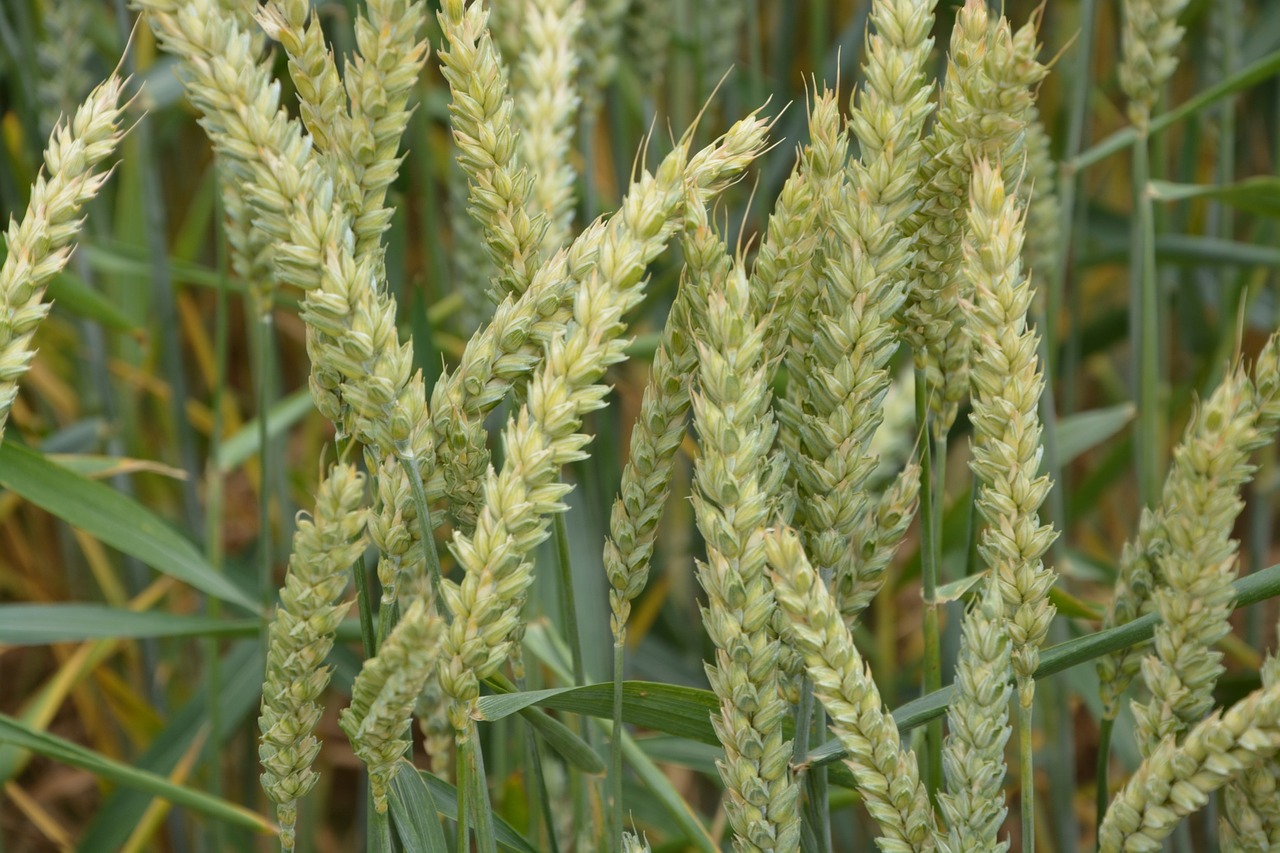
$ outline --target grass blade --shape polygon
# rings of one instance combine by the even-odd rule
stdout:
[[[38,453],[9,441],[0,446],[0,484],[65,521],[162,572],[213,596],[253,611],[257,610],[254,599],[216,570],[192,543],[138,503],[106,485],[82,477],[53,463]]]
[[[138,612],[103,605],[83,603],[61,604],[0,604],[0,645],[25,646],[72,642],[105,638],[194,637],[245,637],[254,635],[260,628],[260,621],[252,619],[230,620],[147,611]]]

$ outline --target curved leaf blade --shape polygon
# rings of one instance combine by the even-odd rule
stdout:
[[[74,526],[168,575],[210,595],[253,611],[258,610],[255,600],[214,568],[193,544],[137,502],[104,484],[80,476],[52,462],[37,452],[10,442],[0,443],[0,487],[9,489]]]

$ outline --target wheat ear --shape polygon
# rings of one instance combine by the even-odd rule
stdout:
[[[948,829],[945,838],[939,838],[940,846],[950,853],[985,851],[1000,853],[1008,849],[1008,841],[998,841],[998,833],[1008,812],[1003,786],[1006,773],[1004,751],[1011,732],[1009,721],[1010,679],[1013,673],[1011,653],[999,584],[990,579],[983,586],[984,591],[965,616],[955,679],[955,697],[947,711],[948,734],[942,750],[947,792],[939,795],[939,804]]]
[[[319,485],[312,518],[299,520],[280,602],[269,628],[266,673],[258,724],[261,735],[259,755],[264,771],[261,778],[265,792],[275,802],[284,850],[293,849],[297,802],[313,787],[318,775],[310,768],[321,746],[313,733],[323,710],[321,695],[330,681],[331,669],[323,665],[348,606],[342,601],[352,563],[361,558],[365,544],[366,511],[361,508],[366,480],[351,465],[335,465]]]
[[[828,714],[830,727],[848,754],[844,760],[853,773],[865,805],[884,835],[876,843],[885,851],[930,851],[936,848],[936,826],[929,799],[920,779],[915,754],[902,748],[896,723],[884,705],[869,669],[862,660],[829,592],[804,554],[795,532],[784,529],[771,531],[763,539],[777,605],[786,614],[788,627],[784,638],[802,653],[815,693]]]
[[[1121,87],[1129,98],[1128,112],[1131,121],[1145,134],[1152,110],[1165,84],[1179,65],[1175,53],[1182,40],[1184,29],[1177,25],[1177,18],[1186,7],[1188,0],[1124,0],[1122,6],[1124,23],[1121,35],[1122,57],[1118,73]]]
[[[964,269],[975,294],[967,310],[977,354],[973,375],[974,473],[981,485],[978,507],[987,524],[978,547],[999,585],[1012,644],[1013,667],[1017,676],[1019,697],[1024,708],[1030,708],[1039,653],[1055,611],[1047,596],[1056,576],[1041,560],[1057,534],[1050,525],[1042,525],[1037,512],[1052,484],[1046,475],[1039,475],[1041,425],[1037,407],[1045,386],[1037,357],[1038,335],[1026,322],[1033,292],[1021,266],[1024,221],[1015,197],[1006,193],[1000,170],[982,162],[974,167]]]
[[[516,116],[522,130],[520,141],[523,162],[529,165],[533,183],[528,203],[531,215],[543,215],[548,223],[542,244],[549,250],[558,249],[568,241],[573,223],[575,171],[569,160],[580,99],[577,92],[578,55],[575,48],[584,17],[583,0],[532,0],[527,10],[523,28],[527,42],[520,58],[516,105]]]
[[[18,391],[18,381],[27,371],[34,356],[31,339],[52,306],[41,299],[50,280],[66,266],[82,222],[81,211],[97,194],[111,173],[97,169],[115,150],[123,134],[120,123],[124,106],[120,100],[126,82],[113,75],[94,89],[71,117],[54,128],[44,153],[44,167],[32,187],[27,209],[20,221],[11,218],[4,236],[8,252],[0,271],[0,441]]]
[[[514,386],[521,386],[540,365],[544,348],[570,321],[573,296],[579,284],[590,275],[603,248],[613,246],[640,272],[663,251],[680,227],[686,205],[705,206],[733,183],[753,157],[760,129],[757,119],[747,118],[691,158],[682,148],[668,155],[652,177],[646,176],[631,186],[618,213],[590,224],[567,248],[556,253],[539,268],[525,294],[507,297],[496,309],[492,321],[471,338],[456,369],[442,377],[433,389],[431,407],[439,468],[438,481],[432,483],[428,493],[446,495],[461,529],[468,532],[474,527],[488,456],[483,419]],[[675,164],[689,160],[683,171]],[[662,227],[649,228],[660,219]]]
[[[386,812],[388,787],[401,764],[400,759],[411,745],[408,736],[413,709],[439,660],[444,622],[430,599],[419,598],[414,600],[379,648],[376,656],[366,660],[352,687],[352,704],[340,714],[339,725],[347,735],[356,754],[365,763],[369,773],[371,792],[378,813]]]
[[[764,325],[752,310],[749,283],[741,267],[735,264],[710,270],[711,276],[694,284],[706,290],[707,309],[695,332],[698,351],[698,390],[693,396],[694,421],[703,448],[695,467],[693,504],[698,527],[707,543],[707,559],[698,563],[698,577],[708,599],[703,621],[716,650],[714,664],[706,668],[720,707],[712,722],[726,755],[718,769],[727,789],[726,811],[735,835],[736,851],[795,850],[800,842],[799,789],[790,773],[791,744],[781,729],[788,710],[780,694],[780,643],[774,632],[775,606],[765,569],[764,524],[775,514],[783,473],[782,457],[770,454],[776,430],[769,406],[768,365],[764,358]]]
[[[438,18],[448,46],[440,51],[441,68],[452,94],[451,117],[459,161],[472,183],[470,212],[481,225],[483,235],[496,266],[498,296],[524,293],[538,268],[547,221],[540,213],[529,215],[532,180],[521,157],[521,144],[504,68],[488,27],[486,5],[482,0],[444,0]]]
[[[1156,853],[1181,819],[1203,807],[1214,792],[1275,756],[1280,749],[1280,688],[1272,686],[1254,692],[1224,713],[1216,712],[1192,727],[1180,742],[1168,736],[1149,754],[1112,802],[1099,829],[1099,850],[1103,853]]]

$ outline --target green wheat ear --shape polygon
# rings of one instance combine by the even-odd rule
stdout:
[[[97,169],[115,150],[123,134],[120,124],[125,105],[120,102],[125,82],[114,75],[94,89],[73,115],[54,127],[44,154],[44,168],[32,187],[28,206],[21,220],[11,219],[4,236],[8,252],[0,272],[0,441],[18,391],[18,380],[26,373],[35,354],[31,344],[35,333],[52,305],[42,301],[48,283],[67,264],[82,223],[81,210],[99,191],[111,173]]]
[[[366,479],[349,465],[335,465],[319,486],[312,518],[299,520],[280,602],[269,629],[266,677],[258,723],[261,736],[259,755],[263,767],[262,784],[269,797],[276,802],[283,847],[291,850],[297,802],[314,786],[317,777],[311,766],[320,747],[313,730],[324,708],[320,699],[332,672],[323,662],[333,646],[337,628],[349,607],[342,601],[352,563],[363,556],[367,513],[361,508]]]

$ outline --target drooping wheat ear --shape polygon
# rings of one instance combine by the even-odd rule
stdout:
[[[580,42],[582,78],[580,89],[583,99],[583,113],[588,118],[592,118],[601,104],[604,90],[613,80],[617,67],[618,45],[622,32],[623,21],[629,0],[587,0],[585,7],[585,20]]]
[[[602,250],[614,246],[640,272],[663,251],[679,228],[686,204],[704,207],[736,180],[755,155],[763,125],[754,115],[734,125],[724,136],[689,159],[687,150],[679,149],[668,155],[653,177],[647,175],[631,186],[618,213],[590,225],[564,250],[556,253],[539,268],[525,294],[507,297],[496,309],[492,321],[472,336],[455,371],[440,378],[431,394],[439,477],[428,492],[448,495],[451,512],[464,532],[473,528],[481,499],[481,487],[489,461],[483,419],[504,398],[513,385],[522,385],[542,361],[544,347],[570,322],[573,296],[580,282],[589,277]],[[650,223],[660,220],[663,226],[650,229]],[[677,163],[689,162],[683,171]]]
[[[1188,0],[1123,0],[1124,25],[1122,31],[1122,57],[1119,69],[1121,87],[1129,98],[1128,112],[1131,121],[1144,133],[1150,120],[1150,114],[1165,84],[1177,68],[1178,60],[1175,54],[1185,30],[1177,24],[1177,18],[1187,5]]]
[[[884,835],[876,843],[885,851],[927,851],[935,849],[935,821],[927,794],[921,782],[914,752],[903,750],[897,726],[882,701],[871,673],[859,654],[829,592],[805,556],[796,533],[785,529],[771,531],[763,538],[777,603],[787,616],[789,627],[786,639],[802,653],[817,696],[828,713],[830,727],[847,752],[845,760],[857,781],[859,794]]]
[[[939,804],[949,831],[939,845],[950,853],[966,851],[990,851],[1000,853],[1008,849],[1008,841],[998,841],[998,833],[1008,811],[1003,786],[1006,773],[1004,750],[1010,735],[1009,704],[1011,692],[1012,660],[999,585],[991,577],[984,583],[984,592],[966,614],[955,678],[955,697],[947,711],[948,734],[942,750],[947,792],[939,795]]]
[[[714,664],[707,664],[707,674],[721,710],[711,720],[726,754],[718,767],[726,788],[725,811],[735,834],[734,848],[740,851],[796,850],[800,842],[799,789],[790,773],[791,742],[783,735],[782,722],[789,711],[779,692],[781,643],[774,632],[775,607],[765,565],[764,526],[776,514],[778,495],[785,470],[782,457],[770,453],[776,430],[770,409],[769,368],[764,359],[764,322],[752,310],[749,283],[740,265],[734,264],[705,281],[707,309],[694,331],[698,355],[698,386],[692,404],[702,452],[695,465],[693,504],[697,524],[707,544],[707,557],[697,565],[699,579],[708,599],[702,620],[716,649]]]
[[[258,725],[262,736],[259,747],[264,790],[277,805],[277,818],[281,826],[281,845],[287,850],[293,848],[296,804],[313,786],[318,775],[310,768],[321,746],[313,732],[323,710],[321,698],[332,672],[324,663],[348,606],[342,601],[352,562],[361,558],[365,543],[366,511],[361,507],[366,480],[352,465],[335,464],[318,488],[313,517],[299,520],[281,599],[269,629],[266,675]]]
[[[538,266],[547,220],[542,214],[529,215],[532,180],[521,157],[520,135],[502,63],[488,28],[484,0],[444,0],[438,18],[448,45],[438,55],[452,94],[451,111],[454,138],[458,149],[458,159],[472,183],[470,212],[479,223],[497,269],[496,295],[521,294],[528,288]]]
[[[40,133],[51,133],[62,116],[71,113],[80,102],[91,83],[86,66],[93,48],[89,34],[91,3],[74,0],[42,0],[39,5],[41,13],[42,36],[36,44],[36,61],[40,72],[35,87]]]
[[[697,367],[697,354],[692,337],[693,322],[706,315],[707,281],[722,280],[731,261],[719,239],[707,224],[705,208],[691,206],[686,210],[684,238],[685,269],[644,388],[640,413],[632,428],[628,460],[610,516],[610,532],[604,548],[604,564],[610,584],[611,625],[616,644],[624,644],[631,603],[646,586],[658,523],[668,499],[674,457],[685,435],[690,402],[689,389]]]
[[[34,355],[32,336],[51,308],[42,298],[50,279],[66,266],[82,222],[81,210],[100,190],[111,172],[96,170],[115,150],[123,133],[119,124],[125,105],[119,102],[126,82],[113,75],[94,89],[70,118],[55,126],[44,153],[44,167],[32,187],[27,209],[20,221],[11,218],[4,237],[8,253],[0,270],[0,441],[18,390],[18,380],[27,372]]]
[[[1153,853],[1162,849],[1162,844],[1180,820],[1204,806],[1211,794],[1255,767],[1273,758],[1280,749],[1280,688],[1273,685],[1250,694],[1224,713],[1216,712],[1190,729],[1180,743],[1172,737],[1165,738],[1144,761],[1110,805],[1099,830],[1099,850],[1105,853],[1125,851]]]
[[[688,138],[663,163],[656,176],[643,176],[637,189],[596,238],[594,262],[581,269],[571,317],[547,343],[538,373],[528,382],[526,403],[504,430],[505,461],[501,471],[490,471],[484,482],[484,498],[473,534],[455,533],[453,551],[466,574],[460,584],[446,583],[445,594],[455,618],[446,635],[442,685],[455,702],[455,726],[465,727],[467,704],[478,695],[478,681],[496,670],[511,652],[511,638],[521,625],[520,612],[531,577],[531,550],[548,536],[549,514],[563,510],[561,499],[569,488],[559,480],[559,468],[582,455],[588,437],[578,433],[583,414],[600,407],[607,388],[598,383],[606,368],[624,358],[621,316],[643,296],[640,282],[649,257],[642,247],[665,241],[675,227],[669,213],[682,203],[669,197],[684,195],[688,186],[705,187],[739,173],[760,152],[768,124],[753,116],[732,129],[721,142],[687,160]]]
[[[522,26],[527,41],[520,58],[516,103],[516,113],[522,132],[520,143],[523,161],[530,167],[533,184],[528,201],[530,216],[543,215],[548,223],[542,244],[549,250],[557,250],[568,241],[573,221],[575,172],[570,157],[579,101],[576,85],[578,68],[577,37],[583,21],[583,0],[531,0]]]
[[[352,704],[340,714],[339,725],[347,735],[356,754],[367,766],[375,808],[380,813],[386,812],[388,788],[405,752],[412,745],[408,735],[415,704],[439,659],[441,636],[445,628],[444,622],[429,600],[419,598],[413,601],[373,658],[366,660],[352,687]]]
[[[1123,548],[1115,591],[1104,622],[1104,628],[1124,624],[1154,609],[1154,592],[1164,584],[1160,559],[1167,549],[1168,538],[1165,529],[1167,518],[1165,503],[1173,495],[1187,495],[1208,490],[1214,484],[1194,479],[1195,471],[1186,465],[1174,465],[1166,476],[1161,506],[1142,512],[1137,537]],[[1272,335],[1260,354],[1255,366],[1254,398],[1255,426],[1261,440],[1273,437],[1280,422],[1280,335]],[[1140,667],[1145,647],[1141,646],[1101,657],[1097,664],[1100,680],[1103,714],[1106,719],[1115,719],[1120,709],[1120,699]],[[1198,453],[1185,449],[1199,439],[1189,432],[1174,455],[1190,453],[1193,459]]]
[[[1033,292],[1021,266],[1024,221],[1015,196],[1006,193],[1000,169],[983,162],[974,165],[968,235],[964,248],[964,270],[975,296],[966,307],[975,344],[975,366],[972,373],[974,442],[972,469],[981,486],[978,507],[987,524],[978,547],[999,586],[1012,645],[1012,657],[1021,704],[1030,708],[1039,653],[1056,609],[1047,598],[1056,576],[1041,560],[1057,534],[1050,525],[1042,525],[1037,512],[1052,485],[1047,475],[1037,475],[1041,454],[1038,403],[1045,386],[1037,357],[1038,334],[1026,323]]]
[[[968,281],[961,271],[960,253],[972,164],[981,158],[1008,164],[1019,162],[1023,137],[1033,102],[1033,87],[1044,77],[1045,69],[1036,59],[1036,19],[1014,32],[1005,18],[990,22],[984,0],[966,0],[953,32],[947,74],[933,131],[926,139],[920,177],[919,210],[907,225],[917,244],[907,307],[903,314],[907,338],[915,350],[917,365],[925,370],[935,435],[944,435],[954,421],[961,401],[968,391],[970,339],[959,304],[971,296]]]
[[[620,45],[642,86],[642,92],[655,98],[664,80],[668,65],[668,54],[673,38],[678,12],[678,5],[675,0],[634,0],[629,3],[624,22],[625,37]]]
[[[1018,182],[1017,189],[1021,204],[1027,211],[1026,239],[1023,253],[1024,263],[1035,285],[1036,295],[1036,315],[1041,316],[1044,310],[1043,301],[1047,285],[1058,262],[1060,247],[1061,206],[1056,187],[1056,165],[1052,156],[1050,141],[1036,109],[1033,105],[1025,137],[1025,173]],[[1044,322],[1053,322],[1048,317]]]
[[[1280,848],[1280,764],[1273,758],[1249,768],[1223,789],[1224,815],[1220,822],[1220,845],[1223,849],[1243,853],[1266,853]],[[1273,689],[1280,685],[1280,660],[1270,653],[1263,664],[1261,672],[1263,689]]]
[[[1190,487],[1163,494],[1162,544],[1156,556],[1161,582],[1152,595],[1162,621],[1155,629],[1154,650],[1142,663],[1143,678],[1152,695],[1149,703],[1134,705],[1140,747],[1147,755],[1167,737],[1177,738],[1213,707],[1213,688],[1223,668],[1215,644],[1230,631],[1228,619],[1233,609],[1237,543],[1230,537],[1236,518],[1243,507],[1238,490],[1251,479],[1254,468],[1248,462],[1249,454],[1267,441],[1256,431],[1256,406],[1249,380],[1239,365],[1228,374],[1194,416],[1182,447],[1174,452],[1174,467],[1182,470],[1178,479]]]
[[[903,540],[916,513],[920,483],[920,467],[912,462],[902,469],[882,495],[866,503],[854,529],[858,534],[846,571],[835,577],[832,590],[843,619],[850,628],[883,587],[887,569]]]

